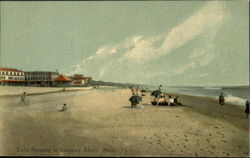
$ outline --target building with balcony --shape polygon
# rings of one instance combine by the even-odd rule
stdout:
[[[27,83],[27,85],[33,85],[48,86],[52,86],[54,83],[54,79],[56,79],[59,75],[59,73],[57,72],[41,71],[28,71],[30,72],[25,72],[25,79]]]
[[[25,83],[25,73],[23,71],[11,68],[0,68],[0,85],[24,85]]]

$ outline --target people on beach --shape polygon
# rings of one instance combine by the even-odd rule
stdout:
[[[174,100],[171,95],[167,96],[169,97],[169,100],[168,105],[173,106],[174,104]]]
[[[64,102],[62,109],[62,111],[67,111],[67,108],[65,103]]]
[[[140,103],[141,100],[142,102],[142,97],[141,97],[137,95],[132,95],[134,96],[131,96],[129,100],[131,103],[131,108],[136,107],[136,105]]]
[[[220,105],[224,105],[225,101],[223,93],[221,93],[219,97],[219,103]]]
[[[246,100],[246,107],[245,112],[248,119],[249,117],[249,102],[250,101]]]
[[[161,84],[159,87],[159,91],[162,92],[163,92],[163,88]]]
[[[26,92],[23,92],[23,95],[22,93],[20,103],[23,103],[21,102],[25,103],[26,101],[25,102],[26,98]]]

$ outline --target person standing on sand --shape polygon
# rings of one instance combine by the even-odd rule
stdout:
[[[225,101],[223,93],[221,93],[219,97],[219,103],[220,105],[224,105]]]
[[[248,119],[249,117],[249,102],[250,101],[246,100],[246,107],[245,112]]]
[[[159,86],[159,90],[162,94],[163,90],[162,85]]]
[[[26,93],[25,91],[21,96],[20,104],[21,103],[23,103],[21,102],[25,103]]]

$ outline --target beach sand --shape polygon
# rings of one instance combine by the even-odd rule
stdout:
[[[224,106],[219,105],[216,100],[212,100],[207,98],[184,96],[180,96],[180,100],[188,106],[170,107],[158,107],[150,105],[151,96],[147,95],[140,104],[141,108],[130,108],[130,103],[128,100],[131,95],[130,89],[103,88],[81,91],[76,91],[27,96],[27,103],[19,105],[20,97],[0,97],[0,155],[10,155],[15,156],[27,155],[80,156],[214,156],[230,156],[245,157],[249,156],[249,123],[244,112],[244,108],[237,106],[225,104]],[[62,108],[63,103],[67,104],[68,110],[64,112],[57,111]]]

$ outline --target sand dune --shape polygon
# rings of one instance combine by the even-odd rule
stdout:
[[[0,115],[1,125],[0,140],[1,144],[0,149],[0,155],[41,155],[98,156],[224,156],[249,156],[249,126],[248,121],[245,117],[244,110],[237,106],[229,105],[219,106],[216,101],[210,100],[205,98],[182,96],[180,98],[184,104],[189,105],[184,107],[158,107],[150,105],[151,96],[145,96],[140,105],[144,108],[130,108],[130,103],[128,100],[131,94],[129,90],[122,89],[108,89],[103,88],[84,91],[78,91],[63,93],[54,93],[27,97],[27,103],[23,104],[18,103],[19,97],[4,97],[0,98]],[[62,107],[62,103],[67,103],[68,111],[64,112],[57,111]]]

